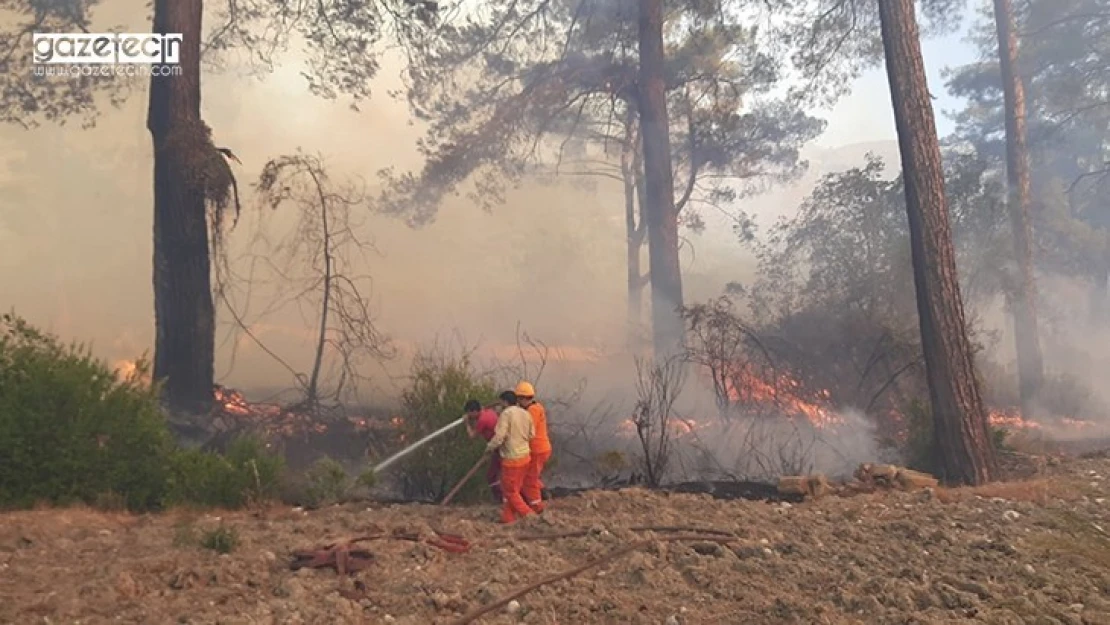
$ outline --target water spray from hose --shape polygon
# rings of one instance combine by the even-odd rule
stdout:
[[[375,475],[387,468],[395,462],[432,440],[460,425],[464,422],[465,416],[460,418],[436,430],[399,451],[378,464],[372,470]]]

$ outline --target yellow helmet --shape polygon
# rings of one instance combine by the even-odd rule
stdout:
[[[531,383],[521,380],[515,388],[514,393],[519,397],[535,397],[535,390]]]

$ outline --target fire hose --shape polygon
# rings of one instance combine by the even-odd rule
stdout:
[[[455,486],[449,491],[439,505],[443,506],[447,505],[462,488],[477,472],[480,468],[486,464],[490,457],[489,453],[485,453],[471,468]]]

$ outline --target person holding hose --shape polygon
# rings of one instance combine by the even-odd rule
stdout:
[[[516,387],[515,391],[518,401],[518,405],[526,410],[531,416],[535,431],[535,436],[531,439],[530,452],[531,459],[522,490],[522,494],[530,508],[539,514],[545,510],[546,506],[542,499],[543,484],[542,479],[542,473],[546,464],[550,460],[552,453],[552,447],[548,434],[545,406],[535,400],[535,390],[532,384],[526,381],[521,381]]]
[[[481,436],[487,443],[493,438],[498,420],[498,413],[493,409],[499,405],[483,408],[477,399],[469,399],[464,406],[464,410],[466,417],[465,423],[468,434],[471,439]],[[487,466],[486,478],[495,502],[500,504],[503,500],[500,484],[500,454],[492,454]]]
[[[501,411],[496,424],[494,434],[487,444],[487,451],[500,455],[500,483],[503,499],[503,505],[500,519],[501,523],[509,524],[535,513],[521,495],[522,486],[531,463],[530,444],[535,434],[535,429],[531,415],[524,409],[517,405],[517,398],[513,391],[505,391],[500,397],[507,406]]]

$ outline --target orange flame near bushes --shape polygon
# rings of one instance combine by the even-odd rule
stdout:
[[[821,389],[809,395],[815,400],[807,400],[802,396],[807,394],[802,383],[798,380],[784,373],[769,381],[755,373],[750,365],[742,365],[728,375],[725,384],[729,398],[734,404],[757,407],[762,406],[779,411],[788,418],[804,417],[813,425],[820,428],[831,428],[844,423],[843,418],[833,412],[827,407],[831,394],[828,389]]]

